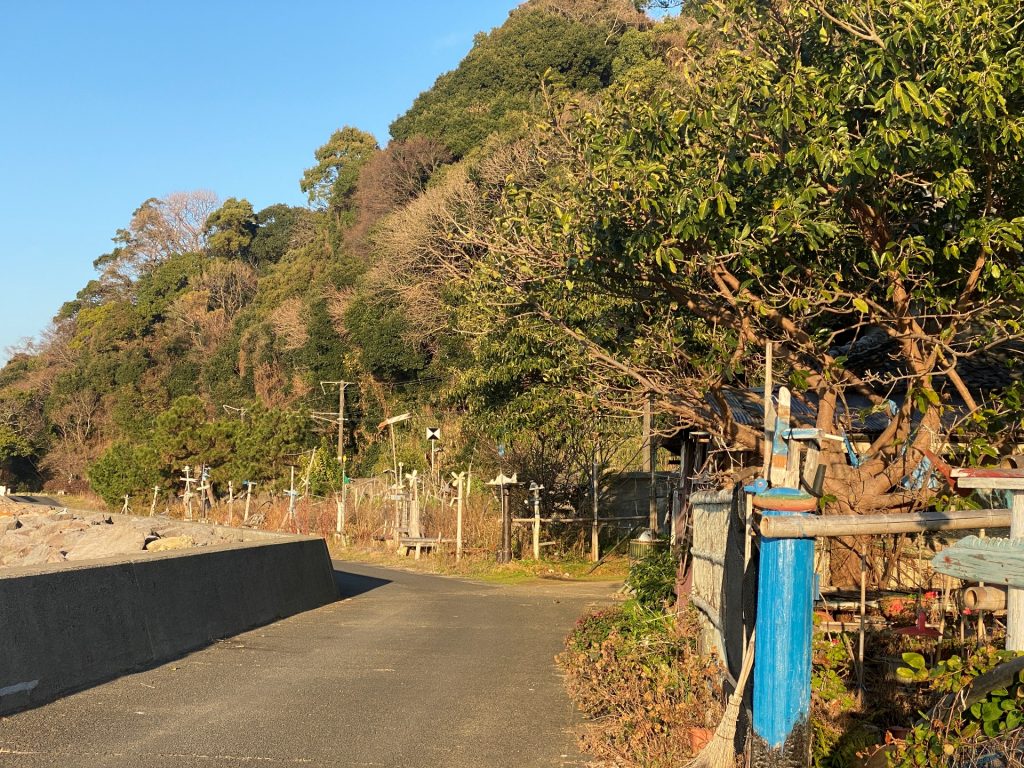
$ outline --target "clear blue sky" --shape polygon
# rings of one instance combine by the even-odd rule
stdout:
[[[259,0],[156,3],[68,0],[64,2],[0,0],[0,295],[0,363],[7,358],[5,348],[42,331],[58,308],[93,277],[92,260],[111,249],[111,238],[143,200],[181,190],[210,189],[222,197],[247,197],[257,209],[276,202],[305,203],[297,183],[319,145],[346,123],[370,131],[386,144],[388,124],[443,72],[454,68],[471,47],[474,33],[501,25],[517,0],[394,0],[382,3],[321,0],[271,3]]]

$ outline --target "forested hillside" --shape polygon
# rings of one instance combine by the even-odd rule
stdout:
[[[386,147],[355,126],[340,127],[296,174],[309,207],[272,206],[256,212],[248,201],[195,190],[143,201],[95,264],[98,276],[61,308],[38,344],[16,353],[0,374],[0,483],[94,490],[110,501],[173,481],[185,463],[210,465],[214,481],[281,483],[297,455],[324,444],[313,480],[324,491],[340,481],[330,433],[311,413],[337,410],[337,393],[320,382],[348,380],[346,450],[352,475],[380,473],[392,460],[377,423],[404,410],[417,413],[417,428],[399,433],[405,465],[424,467],[422,425],[445,428],[445,466],[492,461],[501,442],[517,462],[570,488],[601,441],[606,462],[638,432],[643,400],[652,393],[662,430],[684,423],[709,431],[718,446],[757,449],[758,431],[729,419],[723,392],[762,383],[765,342],[776,343],[776,376],[821,403],[819,425],[830,432],[848,390],[897,415],[858,467],[837,451],[826,492],[838,501],[893,509],[915,502],[928,490],[897,488],[914,453],[955,430],[964,460],[978,461],[1010,448],[1019,437],[1024,390],[1017,373],[1024,301],[1024,65],[1018,0],[919,0],[868,7],[856,2],[686,4],[679,16],[655,22],[626,0],[529,0],[496,30],[480,34],[459,68],[442,76],[393,123]],[[876,336],[892,343],[884,368],[856,359],[857,340]],[[996,384],[979,389],[964,372],[969,363],[1006,372]]]

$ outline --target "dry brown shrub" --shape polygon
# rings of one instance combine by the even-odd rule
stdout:
[[[290,298],[280,305],[270,314],[270,322],[275,334],[280,341],[282,350],[291,351],[303,347],[309,340],[308,326],[305,319],[306,311],[304,303],[300,298]]]
[[[349,288],[332,288],[325,293],[328,314],[332,320],[335,331],[344,338],[346,334],[345,316],[356,295],[355,289]]]
[[[261,403],[268,408],[282,408],[287,406],[290,400],[285,390],[286,383],[278,366],[263,362],[254,367],[253,374],[254,390]]]
[[[715,728],[722,715],[722,674],[713,656],[700,653],[695,639],[700,635],[692,610],[673,616],[645,610],[631,603],[583,616],[567,639],[565,651],[557,658],[566,675],[566,686],[577,705],[593,722],[580,735],[580,748],[601,760],[622,768],[667,768],[682,765],[693,756],[689,736],[692,728]]]
[[[1024,768],[1024,728],[1019,728],[992,739],[980,740],[961,748],[953,758],[953,763],[960,768]]]

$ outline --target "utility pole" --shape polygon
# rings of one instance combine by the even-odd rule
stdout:
[[[337,441],[337,461],[341,469],[342,481],[340,495],[340,502],[336,501],[338,505],[338,517],[336,527],[336,534],[342,537],[345,517],[347,466],[345,451],[345,400],[346,388],[353,382],[339,381],[320,381],[322,393],[327,394],[328,388],[336,386],[339,392],[338,409],[336,413],[324,412],[316,412],[312,414],[313,418],[337,423],[338,428]]]
[[[329,387],[337,386],[339,396],[337,413],[327,412],[315,412],[311,415],[316,419],[338,424],[337,447],[337,460],[340,466],[345,464],[344,448],[345,398],[346,387],[353,382],[341,381],[320,381],[321,391],[326,394]]]
[[[386,419],[378,425],[378,432],[383,431],[384,427],[388,427],[392,453],[394,478],[395,478],[394,488],[395,492],[392,497],[396,504],[395,513],[395,541],[399,542],[401,534],[400,530],[402,519],[402,503],[405,497],[403,477],[404,465],[398,463],[394,432],[394,425],[409,419],[413,416],[407,412],[402,414]]]

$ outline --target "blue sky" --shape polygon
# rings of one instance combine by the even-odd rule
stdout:
[[[369,131],[385,144],[388,124],[443,72],[454,68],[471,47],[474,33],[501,25],[517,0],[395,0],[379,4],[348,0],[279,2],[179,2],[167,4],[95,0],[67,2],[0,0],[0,329],[0,363],[8,347],[40,332],[64,301],[71,299],[93,275],[92,260],[112,247],[111,238],[143,200],[180,190],[210,189],[222,197],[247,197],[257,209],[276,202],[304,204],[297,180],[332,131],[348,123]]]

